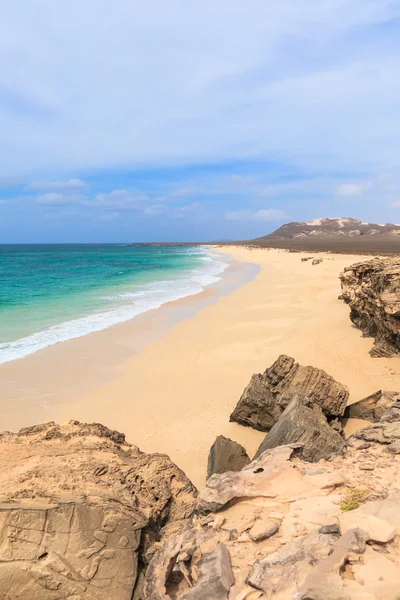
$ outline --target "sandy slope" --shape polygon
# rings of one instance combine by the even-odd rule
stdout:
[[[119,378],[96,389],[59,410],[54,417],[59,422],[70,418],[101,422],[126,433],[127,439],[147,452],[166,452],[198,486],[204,479],[208,450],[217,435],[222,433],[243,443],[251,455],[263,437],[261,433],[229,423],[229,415],[253,373],[264,370],[282,353],[294,356],[299,362],[322,368],[349,387],[352,402],[381,388],[400,390],[400,359],[372,359],[368,353],[373,341],[361,337],[360,332],[350,323],[348,307],[337,298],[340,292],[339,273],[360,257],[325,254],[323,263],[313,267],[310,262],[301,263],[302,254],[276,250],[250,249],[242,247],[224,247],[221,251],[230,253],[236,259],[259,264],[262,268],[256,279],[216,303],[201,310],[192,318],[175,325],[159,339],[148,344],[135,357],[124,364]]]

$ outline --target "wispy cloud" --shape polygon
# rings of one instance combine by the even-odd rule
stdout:
[[[336,192],[339,196],[346,197],[352,197],[361,195],[367,186],[365,184],[353,183],[347,183],[345,184],[341,184],[336,187]]]
[[[256,211],[246,210],[230,212],[225,213],[225,219],[233,221],[247,221],[270,222],[275,222],[283,220],[287,217],[284,211],[277,209],[261,209]]]
[[[397,112],[400,99],[399,68],[400,44],[399,27],[400,6],[391,0],[328,0],[317,4],[308,0],[284,0],[275,4],[254,0],[249,8],[240,0],[220,0],[216,4],[173,2],[166,15],[163,0],[153,0],[139,6],[127,0],[120,0],[110,14],[105,0],[87,0],[83,3],[44,3],[39,13],[33,5],[20,12],[17,4],[9,4],[0,23],[3,94],[0,98],[0,123],[4,153],[2,168],[11,174],[29,169],[90,169],[94,168],[226,162],[230,160],[269,160],[309,167],[318,165],[331,172],[339,167],[351,169],[397,165],[399,130]],[[96,13],[96,29],[90,26]],[[16,39],[24,39],[24,44],[16,44]],[[42,112],[52,118],[39,118]]]
[[[70,179],[66,181],[51,181],[47,182],[43,181],[39,182],[34,182],[27,186],[27,189],[32,191],[48,193],[63,193],[74,192],[86,189],[88,186],[85,182],[79,179]]]

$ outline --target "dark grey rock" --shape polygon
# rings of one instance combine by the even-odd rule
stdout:
[[[338,534],[339,532],[339,527],[338,523],[335,523],[326,525],[320,527],[319,532],[319,533],[324,534]]]
[[[247,454],[243,446],[236,442],[221,435],[216,438],[216,439],[209,452],[207,475],[208,478],[215,473],[221,474],[230,471],[239,471],[248,464],[250,463],[250,459]]]
[[[259,456],[265,451],[275,447],[295,443],[303,444],[301,448],[296,453],[306,461],[315,462],[323,458],[328,458],[333,455],[338,454],[342,451],[343,445],[342,436],[329,426],[321,410],[315,406],[311,408],[304,405],[299,397],[293,399],[278,421],[268,433],[258,449],[255,457]]]

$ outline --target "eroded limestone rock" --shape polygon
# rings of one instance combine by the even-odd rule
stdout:
[[[86,600],[131,600],[138,570],[138,554],[141,532],[147,521],[140,512],[122,506],[115,502],[107,504],[94,504],[78,500],[74,502],[56,505],[14,503],[0,505],[0,597],[12,600],[57,600],[75,598]]]
[[[320,406],[326,416],[343,416],[349,395],[348,389],[342,384],[337,382],[330,376],[322,370],[309,366],[303,366],[299,364],[292,358],[282,354],[264,373],[254,375],[242,395],[235,409],[229,419],[240,424],[250,426],[261,431],[269,431],[279,418],[283,411],[293,398],[307,399],[310,403]]]
[[[374,345],[370,352],[371,356],[378,357],[388,357],[400,354],[400,262],[398,258],[376,258],[355,264],[345,269],[341,275],[342,295],[344,301],[351,307],[350,318],[355,325],[360,328],[364,335],[375,338]]]
[[[126,443],[123,435],[98,424],[84,424],[74,421],[60,427],[53,423],[26,428],[15,434],[6,432],[0,435],[0,597],[9,600],[106,600],[131,600],[139,571],[145,567],[154,550],[154,542],[165,539],[186,526],[194,506],[196,490],[181,470],[166,455],[149,455]]]

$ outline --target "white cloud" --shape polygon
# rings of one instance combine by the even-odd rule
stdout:
[[[11,175],[36,170],[80,169],[200,163],[234,160],[269,160],[328,170],[366,168],[389,168],[397,163],[400,125],[397,115],[400,100],[399,37],[394,19],[400,14],[399,3],[391,0],[284,0],[275,3],[253,0],[249,6],[241,0],[219,0],[215,2],[185,2],[170,0],[165,11],[165,0],[150,0],[146,3],[119,0],[110,12],[107,0],[56,2],[25,3],[23,12],[17,3],[5,3],[0,24],[0,54],[1,70],[0,116],[2,171]],[[394,20],[383,36],[380,26],[389,19]],[[35,189],[41,193],[65,191],[61,189]]]
[[[338,185],[336,189],[336,193],[340,196],[347,197],[351,197],[358,196],[362,194],[364,189],[364,185],[355,183],[349,183],[347,184],[342,184]]]
[[[233,221],[250,221],[273,222],[283,220],[287,217],[284,211],[279,209],[261,209],[256,211],[246,210],[229,212],[225,213],[225,219]]]
[[[88,185],[83,181],[79,179],[69,179],[68,181],[48,182],[34,182],[27,187],[28,190],[47,193],[61,193],[76,192],[88,188]]]
[[[143,194],[124,189],[119,190],[115,190],[109,193],[96,195],[91,204],[92,206],[119,212],[131,212],[143,211],[148,205],[150,201],[149,197]]]
[[[52,192],[42,194],[37,197],[37,203],[41,205],[52,207],[56,207],[68,205],[73,204],[79,204],[83,205],[88,202],[88,197],[84,195],[78,194],[68,194]]]
[[[400,200],[397,200],[392,202],[392,207],[399,208],[400,208]]]

